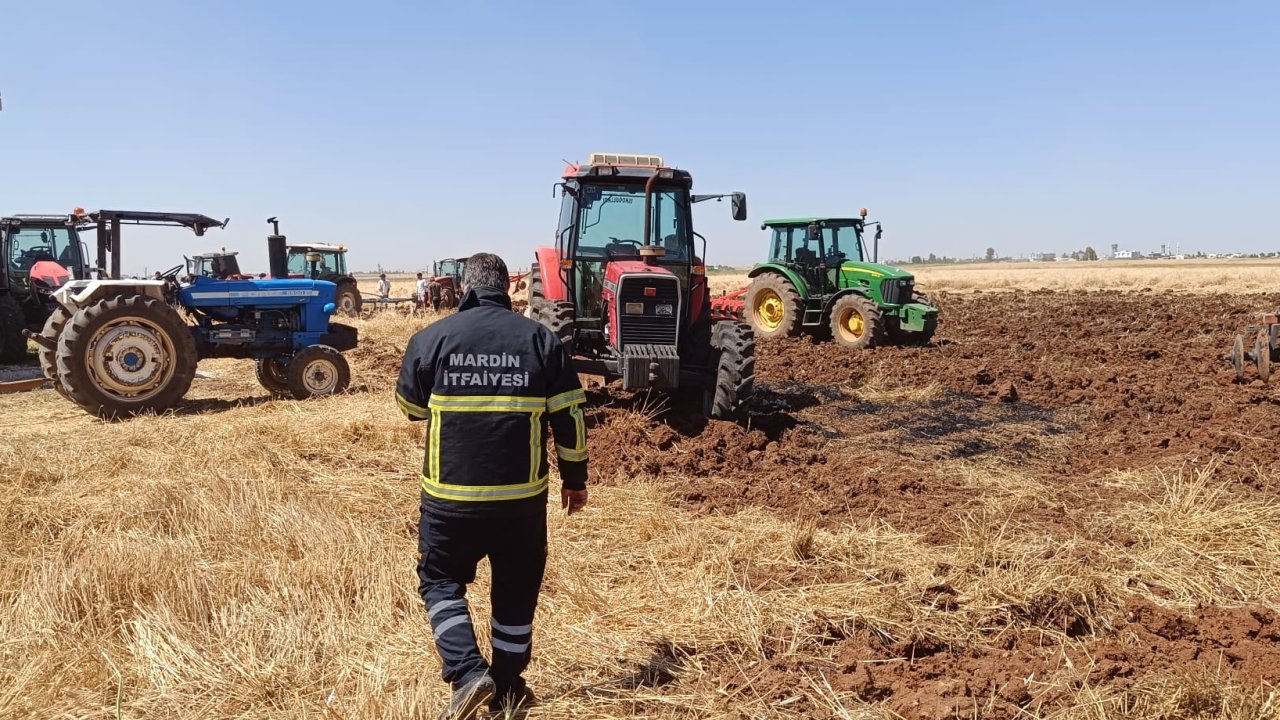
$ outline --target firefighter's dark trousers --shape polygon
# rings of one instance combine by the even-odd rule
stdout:
[[[500,693],[523,687],[521,675],[531,659],[532,623],[545,568],[547,534],[545,514],[514,518],[449,518],[422,512],[419,530],[419,590],[425,604],[443,667],[443,679],[457,687],[488,669]],[[487,663],[478,648],[472,617],[465,597],[467,584],[474,582],[477,563],[488,556],[492,575],[491,599],[492,663]]]

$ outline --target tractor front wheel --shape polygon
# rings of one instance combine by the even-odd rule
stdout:
[[[260,358],[255,360],[255,372],[258,382],[275,397],[287,397],[292,395],[288,378],[288,366],[287,362],[277,359]]]
[[[90,413],[108,419],[167,409],[177,403],[189,388],[194,376],[198,358],[195,342],[186,324],[174,309],[160,300],[142,295],[116,295],[77,310],[66,324],[59,338],[56,359],[57,376],[67,397]]]
[[[363,305],[361,292],[353,281],[339,284],[336,292],[335,303],[338,311],[345,315],[352,317],[358,317]]]
[[[66,391],[62,386],[58,377],[56,360],[59,337],[74,314],[60,304],[47,319],[41,333],[41,338],[39,352],[40,365],[45,378],[49,381],[54,389],[63,397],[67,397]]]
[[[286,365],[286,379],[290,393],[295,399],[302,400],[314,397],[331,395],[343,392],[350,384],[350,368],[344,356],[334,348],[324,345],[314,345],[301,349]]]
[[[23,333],[26,326],[25,316],[21,306],[11,294],[0,294],[0,362],[22,362],[26,356],[27,350],[27,342]]]
[[[798,332],[800,324],[801,305],[800,296],[795,287],[784,277],[775,273],[765,273],[755,278],[749,288],[747,295],[747,315],[757,337],[764,339],[794,335]]]
[[[715,419],[729,419],[752,393],[754,384],[755,352],[754,332],[749,324],[732,321],[723,321],[715,324],[712,330],[712,341],[711,356],[715,373],[714,384],[704,391],[704,416]]]
[[[874,301],[862,295],[850,294],[835,301],[830,312],[830,327],[833,338],[838,344],[851,349],[863,349],[883,345],[885,338],[885,332],[881,309]]]

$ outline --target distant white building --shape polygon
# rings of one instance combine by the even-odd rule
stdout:
[[[1140,251],[1120,250],[1114,254],[1114,259],[1141,259],[1142,255]]]
[[[1056,260],[1056,253],[1032,253],[1029,259],[1033,262],[1052,262]]]

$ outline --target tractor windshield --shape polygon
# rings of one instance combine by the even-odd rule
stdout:
[[[642,183],[619,185],[583,185],[576,195],[565,194],[560,243],[571,243],[575,223],[577,228],[576,248],[562,246],[566,256],[571,255],[575,261],[574,298],[579,321],[585,327],[596,327],[602,322],[603,308],[601,303],[605,264],[610,260],[640,259],[639,249],[645,242],[645,191]],[[667,265],[686,265],[685,273],[674,270],[687,283],[687,266],[693,257],[689,198],[687,188],[657,188],[651,197],[650,242],[664,248],[667,252],[657,262]]]
[[[610,254],[638,254],[637,248],[644,243],[644,189],[642,185],[625,186],[585,186],[581,192],[578,247],[578,257],[601,257]],[[686,192],[678,190],[660,190],[653,193],[651,232],[655,234],[651,241],[662,245],[667,251],[665,259],[687,260],[689,211]]]
[[[9,264],[11,275],[24,284],[34,265],[42,261],[56,262],[68,271],[73,271],[81,265],[79,242],[68,227],[50,228],[29,227],[16,229],[10,236],[9,257],[5,259]]]
[[[307,255],[318,256],[319,261],[315,263],[314,274],[316,278],[328,274],[346,275],[345,258],[342,252],[330,250],[320,250],[298,247],[300,248],[291,248],[288,257],[288,270],[291,275],[296,274],[306,277],[313,277],[312,264]]]
[[[862,261],[862,256],[857,225],[852,224],[828,225],[823,228],[825,251],[828,258],[835,256],[841,259],[851,259],[855,261]]]

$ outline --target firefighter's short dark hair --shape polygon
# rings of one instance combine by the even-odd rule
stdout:
[[[477,253],[470,256],[465,263],[462,279],[462,284],[468,288],[488,287],[501,290],[506,293],[509,282],[509,274],[506,264],[499,256],[489,253]]]

